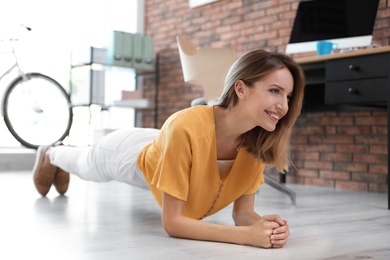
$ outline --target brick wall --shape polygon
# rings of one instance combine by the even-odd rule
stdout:
[[[157,105],[157,113],[150,111],[144,113],[144,127],[160,127],[169,115],[190,105],[191,100],[202,96],[202,87],[184,84],[175,36],[180,35],[201,46],[208,47],[232,47],[241,55],[250,50],[257,48],[267,48],[273,50],[283,51],[288,41],[299,0],[220,0],[214,3],[190,9],[187,0],[146,0],[145,28],[146,33],[154,37],[154,48],[159,57],[159,77]],[[296,182],[311,185],[327,186],[360,190],[386,192],[387,164],[387,113],[383,111],[360,111],[358,112],[337,112],[303,113],[295,126],[292,144],[292,158],[297,170],[292,170],[287,177],[287,182]],[[383,45],[390,45],[390,0],[381,0],[376,22],[373,42]],[[155,99],[154,77],[146,77],[144,89],[146,98]]]

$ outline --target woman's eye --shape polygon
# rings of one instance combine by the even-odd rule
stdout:
[[[277,94],[281,92],[280,91],[279,89],[270,89],[270,92],[273,93]]]

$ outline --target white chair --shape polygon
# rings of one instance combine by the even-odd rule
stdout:
[[[236,52],[230,48],[201,48],[182,37],[176,36],[178,46],[180,59],[183,73],[184,81],[192,84],[202,86],[204,91],[204,97],[195,99],[191,102],[191,106],[198,105],[204,105],[216,99],[221,93],[223,88],[226,75],[231,66],[237,58]],[[293,205],[296,205],[296,197],[295,193],[284,185],[272,179],[268,175],[264,174],[265,182],[274,188],[290,196]]]
[[[177,41],[184,79],[185,82],[197,85],[202,86],[204,91],[204,99],[207,103],[218,97],[221,93],[223,88],[225,77],[230,67],[238,57],[234,49],[230,48],[201,48],[182,37],[177,36]]]

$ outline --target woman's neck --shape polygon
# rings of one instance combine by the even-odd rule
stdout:
[[[235,158],[242,143],[242,139],[241,136],[243,132],[242,131],[238,123],[234,122],[233,114],[231,114],[231,110],[225,110],[220,107],[214,106],[214,111],[216,130],[217,155],[219,160],[226,160]]]

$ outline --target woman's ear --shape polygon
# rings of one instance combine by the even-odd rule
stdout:
[[[243,99],[245,94],[246,87],[245,83],[241,80],[237,80],[234,86],[235,88],[236,95],[237,95],[239,99]]]

